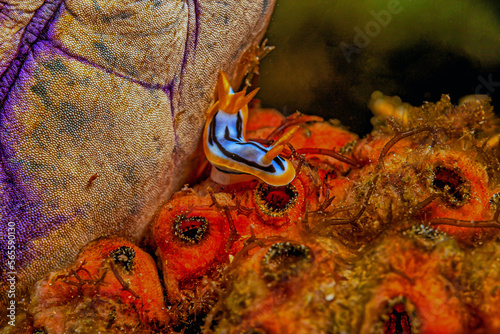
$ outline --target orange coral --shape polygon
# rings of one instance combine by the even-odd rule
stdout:
[[[58,272],[53,272],[37,283],[31,303],[30,310],[34,318],[34,328],[43,328],[50,333],[85,332],[95,332],[113,329],[127,331],[137,328],[148,330],[159,329],[168,324],[169,317],[164,305],[162,289],[154,261],[148,254],[132,243],[116,237],[111,237],[98,240],[89,244],[83,249],[72,267]]]
[[[301,182],[297,179],[289,185],[281,187],[272,187],[257,181],[246,182],[224,187],[218,193],[213,194],[210,186],[218,186],[210,182],[193,190],[187,190],[177,194],[165,204],[156,217],[153,229],[153,235],[161,261],[169,298],[176,300],[181,300],[180,290],[184,283],[201,276],[213,269],[219,264],[229,262],[229,255],[233,255],[244,247],[244,241],[253,236],[262,237],[284,233],[304,214],[304,191]]]
[[[371,283],[376,284],[371,292],[371,297],[366,303],[364,309],[365,316],[361,328],[361,332],[367,332],[385,327],[386,333],[397,333],[396,328],[404,329],[405,318],[408,333],[466,333],[470,319],[467,308],[458,297],[456,289],[447,279],[454,274],[447,267],[451,262],[459,259],[460,253],[454,246],[444,243],[441,248],[429,253],[418,246],[412,241],[399,238],[388,238],[380,248],[380,260],[377,264],[386,269],[386,273],[380,273],[380,279]],[[448,250],[449,254],[443,254],[444,247]],[[391,320],[391,315],[396,317]]]
[[[214,204],[211,197],[207,195],[202,197],[193,192],[187,191],[176,194],[167,204],[162,207],[156,218],[153,228],[153,236],[162,265],[164,279],[169,297],[173,300],[181,300],[179,285],[202,275],[219,263],[228,261],[228,250],[226,246],[230,233],[229,223],[226,218]],[[232,203],[228,194],[218,194],[216,198],[219,203]]]
[[[491,221],[495,212],[489,208],[493,193],[489,186],[489,181],[485,166],[474,159],[474,154],[470,152],[460,152],[448,150],[446,151],[438,151],[426,161],[429,175],[429,186],[440,198],[433,201],[423,209],[421,214],[424,219],[439,227],[440,230],[454,236],[457,240],[468,243],[475,242],[483,242],[498,234],[498,229],[490,228],[481,228],[481,223],[477,225],[473,222]],[[469,226],[462,227],[452,225],[457,221],[469,222]]]
[[[259,182],[253,182],[243,183],[232,186],[226,187],[224,191],[231,193],[238,199],[241,205],[248,208],[252,208],[248,215],[249,220],[263,232],[267,229],[266,226],[283,227],[281,231],[288,228],[301,218],[305,212],[304,203],[304,189],[302,183],[299,178],[295,178],[289,185],[279,187],[275,187]],[[271,228],[270,232],[275,234],[281,232],[275,228]]]
[[[317,301],[325,298],[325,293],[330,293],[333,286],[331,273],[333,273],[334,263],[325,261],[327,254],[323,248],[317,244],[298,239],[294,240],[287,239],[277,242],[264,238],[259,241],[260,246],[252,256],[240,262],[234,274],[235,279],[220,306],[226,313],[224,317],[217,327],[217,332],[240,333],[244,332],[285,333],[314,333],[319,328],[327,326],[329,321],[326,317],[321,318],[318,314],[324,314],[325,310]]]

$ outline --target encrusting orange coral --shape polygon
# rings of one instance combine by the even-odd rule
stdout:
[[[266,147],[281,146],[278,153],[294,168],[294,176],[287,184],[273,185],[264,182],[265,178],[246,180],[234,178],[230,184],[219,184],[202,172],[203,178],[179,191],[159,209],[152,223],[151,238],[143,246],[156,252],[166,291],[166,299],[159,293],[156,272],[148,271],[153,279],[148,283],[139,283],[136,276],[146,271],[139,266],[128,276],[127,262],[134,249],[136,262],[151,266],[151,259],[138,260],[141,249],[122,241],[104,249],[97,241],[85,248],[86,260],[63,272],[51,274],[52,286],[40,281],[31,309],[36,325],[62,332],[68,326],[87,326],[86,319],[72,319],[69,306],[88,307],[89,296],[111,296],[110,287],[115,290],[114,300],[120,301],[120,307],[105,299],[120,315],[111,326],[123,326],[124,318],[141,328],[163,331],[187,331],[211,333],[325,333],[329,332],[432,333],[479,333],[500,331],[499,312],[500,246],[499,231],[500,160],[492,126],[494,115],[486,100],[453,107],[445,95],[441,101],[417,108],[405,105],[405,117],[378,116],[374,132],[362,139],[330,121],[297,113],[285,118],[272,109],[262,109],[255,105],[249,109],[245,145],[252,141]],[[161,308],[165,305],[169,312],[152,315],[151,307]],[[141,292],[151,294],[148,305],[143,305]],[[98,324],[109,322],[101,313]],[[130,314],[129,304],[139,313]],[[235,109],[246,111],[246,104]],[[100,284],[109,280],[109,287]],[[155,287],[145,291],[142,286]]]
[[[158,213],[152,229],[153,236],[158,255],[160,259],[168,297],[173,301],[178,301],[182,299],[181,290],[184,284],[202,276],[218,264],[228,262],[230,226],[226,216],[215,206],[210,195],[200,196],[193,191],[185,191],[176,194]],[[232,203],[230,196],[226,194],[219,194],[213,197],[222,205]]]
[[[36,284],[30,307],[34,329],[42,329],[47,333],[90,332],[127,332],[138,329],[154,331],[158,331],[168,326],[169,316],[166,308],[162,289],[155,264],[150,255],[132,243],[117,237],[99,239],[87,245],[80,253],[73,266],[67,269],[52,273]]]

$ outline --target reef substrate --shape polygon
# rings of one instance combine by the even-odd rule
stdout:
[[[51,274],[37,283],[33,291],[26,322],[31,331],[37,333],[93,332],[202,333],[500,333],[500,205],[500,150],[497,120],[487,100],[471,101],[454,107],[445,95],[438,103],[427,103],[420,107],[404,106],[404,112],[386,96],[371,104],[376,116],[372,133],[361,139],[335,122],[296,113],[286,118],[274,110],[252,106],[246,136],[267,146],[291,126],[299,125],[299,129],[283,154],[294,163],[297,177],[287,186],[273,187],[257,180],[222,186],[208,179],[209,167],[199,169],[195,181],[177,193],[157,212],[148,237],[141,248],[117,237],[96,240],[83,249],[72,267]]]

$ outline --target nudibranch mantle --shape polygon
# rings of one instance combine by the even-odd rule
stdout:
[[[295,168],[289,160],[279,156],[287,141],[291,139],[298,128],[291,128],[270,147],[266,147],[256,142],[246,140],[246,125],[248,117],[248,102],[256,95],[257,89],[245,96],[246,90],[235,93],[230,86],[226,73],[220,72],[216,89],[218,101],[214,103],[208,111],[208,115],[203,137],[204,152],[209,162],[213,165],[211,177],[215,182],[222,184],[230,184],[249,180],[257,178],[268,184],[275,186],[281,186],[289,183],[295,178]]]

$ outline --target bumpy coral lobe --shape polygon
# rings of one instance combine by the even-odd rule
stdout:
[[[97,240],[87,245],[80,253],[73,266],[68,269],[50,273],[47,277],[36,284],[33,298],[31,302],[30,311],[33,315],[33,327],[52,333],[63,333],[75,331],[95,332],[109,330],[117,331],[122,330],[129,331],[136,327],[146,330],[159,329],[168,324],[169,318],[164,307],[163,293],[155,264],[151,256],[132,243],[116,237]]]
[[[228,261],[228,251],[226,247],[230,231],[227,219],[213,203],[212,199],[209,195],[201,196],[194,192],[186,191],[177,194],[166,204],[162,208],[157,215],[153,228],[153,236],[161,262],[165,282],[169,296],[175,300],[180,298],[179,284],[191,279],[202,276],[216,264]],[[219,194],[214,198],[221,203],[231,203],[230,197],[225,194]],[[193,233],[188,233],[186,229],[200,229],[198,236],[193,238]]]
[[[438,151],[428,160],[428,164],[432,170],[430,176],[430,187],[438,194],[444,194],[437,200],[428,205],[422,213],[427,221],[436,218],[443,218],[467,221],[487,221],[492,220],[495,211],[490,209],[490,203],[493,193],[489,186],[489,180],[486,170],[486,166],[474,159],[471,153],[447,150],[449,151]],[[439,225],[440,230],[454,236],[458,240],[468,243],[475,242],[480,242],[491,238],[498,234],[498,230],[491,228],[469,228],[443,225]]]
[[[249,228],[252,224],[258,236],[267,236],[280,233],[285,231],[293,226],[295,222],[300,220],[305,211],[304,203],[305,193],[300,175],[289,184],[285,186],[277,187],[270,186],[264,183],[254,181],[232,185],[224,188],[225,192],[232,194],[238,199],[240,205],[251,210],[245,215],[248,219],[243,225],[239,225],[238,230],[245,235],[249,235]]]
[[[259,187],[268,187],[257,181],[246,182],[225,187],[212,196],[209,194],[212,190],[211,186],[218,187],[211,182],[198,186],[193,190],[186,190],[175,195],[170,201],[165,204],[156,217],[152,232],[162,264],[165,280],[169,294],[175,298],[179,298],[179,284],[200,276],[214,268],[218,264],[229,262],[229,255],[234,255],[243,247],[244,241],[252,236],[263,237],[278,235],[287,231],[291,227],[292,223],[300,218],[304,211],[304,198],[303,189],[299,180],[294,180],[288,188],[293,188],[292,198],[284,197],[283,202],[293,198],[292,204],[285,206],[282,215],[274,217],[262,212],[255,200],[255,193]],[[179,237],[176,227],[181,221],[186,225],[199,225],[192,228],[198,228],[201,220],[206,221],[207,228],[195,243]],[[276,187],[276,193],[283,192],[285,187]]]
[[[358,293],[368,299],[362,302],[365,316],[363,321],[362,332],[388,325],[388,315],[393,312],[398,304],[402,304],[405,313],[411,320],[411,333],[478,333],[499,331],[498,322],[493,313],[498,314],[498,295],[494,289],[497,284],[490,281],[498,278],[498,242],[490,242],[483,248],[470,252],[460,249],[455,241],[440,232],[420,226],[412,229],[402,237],[389,236],[364,258],[358,262],[351,278],[355,284],[360,278],[369,285],[359,288]],[[477,263],[481,263],[481,269],[477,268]]]
[[[496,243],[487,243],[484,247],[473,250],[467,257],[467,261],[463,265],[464,271],[468,274],[458,278],[458,281],[465,287],[461,295],[462,299],[470,306],[470,310],[476,316],[477,320],[475,324],[478,329],[484,328],[485,332],[492,333],[500,330],[500,289],[499,285],[500,279],[500,245],[497,241]]]
[[[498,276],[498,243],[489,243],[486,248],[470,253],[460,249],[455,241],[441,232],[423,227],[417,227],[402,235],[393,234],[380,239],[374,246],[353,261],[336,263],[339,259],[335,244],[322,242],[321,246],[313,242],[301,240],[289,241],[294,246],[307,247],[314,256],[311,262],[303,261],[305,252],[291,252],[282,246],[288,242],[266,244],[264,239],[263,248],[239,263],[232,275],[232,279],[227,293],[222,300],[223,316],[216,327],[215,333],[236,333],[254,330],[260,330],[266,333],[300,332],[309,333],[343,332],[380,333],[401,333],[404,329],[408,333],[465,333],[496,332],[499,327],[497,319],[499,295],[496,280]],[[275,264],[279,271],[269,274],[268,257],[277,253],[270,250],[282,247],[280,258],[290,256],[289,262],[281,260],[288,267],[282,268]],[[488,266],[478,271],[474,269],[479,260]],[[298,263],[300,269],[294,270],[293,263]]]
[[[396,238],[389,238],[377,249],[375,254],[370,254],[370,260],[375,262],[379,269],[374,269],[373,264],[369,264],[364,261],[360,261],[359,265],[366,266],[365,269],[358,268],[358,270],[374,271],[368,275],[380,276],[379,280],[374,279],[366,280],[372,284],[371,296],[365,305],[365,317],[360,331],[365,332],[381,326],[383,322],[387,329],[386,317],[399,306],[399,313],[405,312],[410,321],[411,332],[436,333],[465,333],[470,320],[467,308],[457,296],[456,288],[447,280],[454,275],[452,265],[460,260],[460,252],[452,243],[437,245],[437,249],[429,253],[415,245],[413,241]],[[398,299],[403,301],[395,305],[393,301]],[[382,273],[382,267],[387,271]]]
[[[329,322],[327,317],[319,317],[326,310],[320,305],[315,303],[329,293],[333,286],[330,275],[333,271],[334,262],[323,262],[326,255],[324,249],[315,243],[308,243],[299,239],[274,243],[262,239],[262,246],[250,257],[241,262],[236,271],[228,293],[223,302],[223,308],[227,313],[216,328],[216,333],[240,333],[244,332],[285,333],[297,332],[304,333],[314,333],[319,328],[327,328]]]

